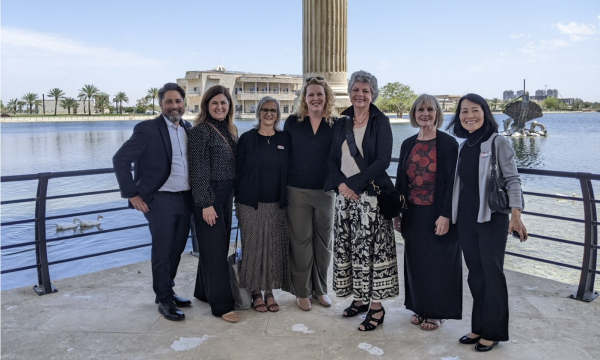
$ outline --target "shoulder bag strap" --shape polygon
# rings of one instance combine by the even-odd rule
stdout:
[[[207,121],[205,122],[212,127],[221,137],[225,142],[228,146],[233,157],[235,158],[235,155],[231,146],[227,140],[218,130],[214,125]]]
[[[353,132],[353,121],[351,117],[347,116],[345,120],[345,133],[348,146],[351,154],[360,170],[363,171],[368,167],[364,159],[358,150]]]
[[[495,145],[495,141],[498,135],[494,137],[494,138],[491,145],[491,178],[497,181],[497,170],[496,172],[497,167],[496,152]]]

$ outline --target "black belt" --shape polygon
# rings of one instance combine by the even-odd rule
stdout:
[[[162,193],[177,194],[186,194],[191,192],[191,190],[187,190],[183,191],[158,191]]]

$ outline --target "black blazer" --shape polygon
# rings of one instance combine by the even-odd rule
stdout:
[[[389,176],[386,171],[390,164],[393,144],[393,137],[389,118],[382,113],[375,105],[371,104],[369,120],[367,124],[362,145],[363,153],[367,168],[359,173],[348,178],[341,172],[341,148],[343,143],[346,139],[345,130],[345,120],[341,119],[335,122],[332,145],[328,160],[329,166],[329,175],[325,184],[325,191],[333,190],[337,191],[338,184],[344,183],[351,189],[358,194],[367,190],[369,195],[373,196],[376,195],[372,186],[368,186],[372,180],[375,180],[376,185],[387,191],[393,190],[394,186]],[[342,115],[354,117],[354,108],[353,106],[343,111]]]
[[[258,159],[256,155],[259,136],[257,129],[253,129],[241,135],[238,144],[236,158],[236,174],[234,190],[236,202],[258,209],[259,169]],[[291,148],[291,141],[288,133],[279,131],[273,137],[270,141],[275,141],[278,147],[278,158],[269,160],[275,162],[279,162],[280,166],[280,199],[279,204],[281,209],[287,206],[287,181],[289,160],[289,156]]]
[[[172,147],[168,129],[162,114],[156,118],[138,123],[135,127],[132,136],[121,147],[113,157],[113,165],[122,197],[128,199],[139,195],[147,203],[166,181],[171,173]],[[189,122],[182,119],[181,123],[187,134],[191,126]],[[131,175],[131,166],[134,162],[134,176]]]
[[[434,208],[436,217],[443,216],[449,218],[452,216],[452,196],[456,166],[458,154],[458,144],[455,138],[437,129],[436,134],[436,152],[437,158],[436,173],[434,189]],[[404,140],[402,144],[399,159],[396,181],[396,187],[408,200],[408,177],[406,173],[406,169],[407,158],[413,148],[418,134]]]

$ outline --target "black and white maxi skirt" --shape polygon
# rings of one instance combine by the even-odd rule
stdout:
[[[334,250],[333,287],[338,297],[346,297],[353,295],[355,300],[366,302],[373,301],[381,301],[394,298],[399,294],[398,272],[396,247],[392,220],[387,220],[380,214],[376,197],[362,193],[358,200],[349,200],[340,195],[336,196],[335,205],[334,228]]]

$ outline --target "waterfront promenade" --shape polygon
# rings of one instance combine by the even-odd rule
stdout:
[[[258,313],[253,310],[239,311],[241,321],[232,325],[212,316],[208,305],[194,299],[192,307],[184,308],[186,321],[174,322],[164,319],[157,311],[151,286],[150,263],[146,261],[112,269],[54,281],[59,292],[43,296],[36,295],[31,286],[3,291],[1,295],[1,359],[170,359],[242,359],[247,360],[292,359],[315,360],[354,359],[434,359],[438,360],[562,359],[579,360],[600,358],[600,299],[587,303],[566,298],[576,290],[575,286],[506,270],[510,299],[510,341],[502,343],[488,353],[478,353],[469,345],[462,345],[456,340],[469,331],[471,302],[465,271],[463,320],[448,320],[436,331],[426,332],[408,322],[411,312],[403,307],[403,283],[400,298],[385,303],[386,317],[381,329],[364,333],[357,330],[358,318],[344,318],[340,315],[350,300],[337,299],[329,288],[334,306],[325,309],[313,301],[313,310],[305,313],[296,306],[294,297],[289,294],[275,291],[281,310],[276,313]],[[182,257],[176,292],[185,297],[192,298],[198,259],[186,253]],[[403,246],[398,244],[399,269],[402,269]]]

